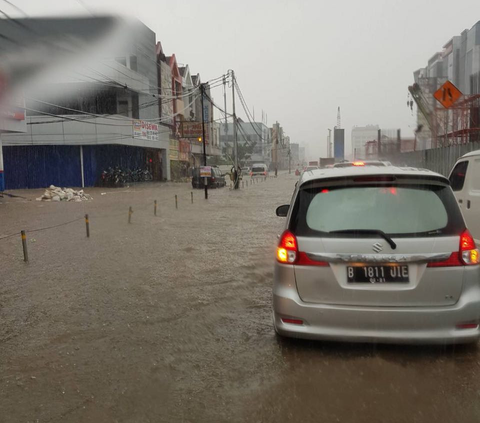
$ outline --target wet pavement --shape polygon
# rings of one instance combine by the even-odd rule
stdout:
[[[87,189],[94,199],[91,203],[43,203],[32,201],[41,191],[16,191],[22,198],[0,199],[0,422],[385,422],[476,422],[480,420],[480,355],[475,347],[420,347],[367,345],[277,340],[271,325],[271,289],[276,235],[281,232],[285,220],[275,217],[275,207],[290,200],[296,176],[284,174],[236,192],[226,189],[212,190],[208,201],[203,200],[203,191],[195,190],[192,205],[190,184],[142,184],[122,189]],[[51,227],[55,228],[27,233],[30,262],[24,264],[19,231]],[[89,213],[91,237],[86,239],[83,214]],[[133,207],[132,223],[128,225],[128,207]],[[153,212],[153,200],[158,200],[157,217]],[[179,199],[175,210],[175,193]]]

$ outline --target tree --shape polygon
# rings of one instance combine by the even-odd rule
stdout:
[[[253,154],[255,146],[256,146],[256,142],[252,142],[250,143],[238,144],[237,148],[238,154],[238,161],[239,163],[244,162],[249,159],[250,159],[252,154]]]

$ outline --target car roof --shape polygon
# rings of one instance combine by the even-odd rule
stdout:
[[[472,151],[460,157],[461,158],[469,157],[473,156],[480,155],[480,150],[476,150]]]
[[[381,166],[353,166],[351,167],[343,167],[331,168],[317,169],[303,172],[300,180],[300,184],[310,181],[315,180],[327,179],[357,176],[395,175],[422,177],[421,176],[433,178],[433,177],[448,184],[449,182],[445,176],[426,169],[415,168],[411,167]]]

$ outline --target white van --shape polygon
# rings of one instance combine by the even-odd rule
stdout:
[[[253,164],[250,172],[250,176],[254,177],[257,176],[268,176],[268,168],[265,164],[261,163],[255,163],[257,164]]]
[[[472,234],[477,244],[480,245],[480,149],[466,154],[458,159],[449,177],[451,187],[459,204],[468,228]]]

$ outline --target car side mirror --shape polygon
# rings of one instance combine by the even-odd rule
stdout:
[[[277,207],[276,211],[276,215],[279,217],[286,217],[288,213],[290,205],[286,204],[288,205],[282,205],[278,207]]]

